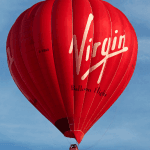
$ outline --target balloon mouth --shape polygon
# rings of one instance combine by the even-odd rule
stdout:
[[[79,145],[82,140],[84,136],[84,133],[80,130],[74,130],[72,131],[66,131],[64,134],[64,136],[71,138],[75,138]]]
[[[64,134],[65,137],[74,138],[75,138],[75,136],[73,132],[74,131],[66,131]]]
[[[68,118],[62,118],[60,119],[55,122],[55,126],[59,129],[61,133],[63,133],[65,137],[74,138],[75,138],[78,143],[79,144],[82,140],[84,136],[84,133],[80,130],[74,130],[74,126],[73,119],[69,119],[70,120],[72,121],[70,125],[68,121],[68,120]]]

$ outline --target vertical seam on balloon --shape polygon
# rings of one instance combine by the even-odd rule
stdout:
[[[89,119],[89,121],[92,120],[92,118],[96,112],[96,111],[103,100],[104,97],[100,100],[99,104],[97,106],[92,116],[91,116],[91,118]],[[114,74],[113,79],[111,80],[111,83],[109,85],[106,91],[108,90],[115,76]],[[115,72],[115,75],[118,69],[119,65],[118,66]],[[112,31],[112,22],[111,22],[111,31]],[[106,8],[109,14],[109,16],[110,16],[110,14],[107,8]],[[85,128],[86,128],[86,126],[88,126],[88,124],[89,122],[86,124]],[[120,60],[119,64],[120,64],[121,61],[121,59]],[[105,6],[106,7],[106,6]],[[110,17],[111,18],[111,17]],[[122,58],[122,57],[121,58]],[[94,119],[93,119],[94,120]]]
[[[110,97],[107,101],[106,105],[105,103],[106,106],[109,100],[110,98],[111,100],[111,96],[112,97],[119,86],[124,78],[128,70],[129,68],[130,70],[130,65],[134,52],[134,50],[132,50],[132,55],[129,63],[127,69],[119,83],[117,87]],[[96,122],[95,121],[99,119],[98,115],[99,117],[99,113],[93,120],[96,120],[92,122]],[[89,128],[90,124],[89,126],[86,128]],[[126,83],[123,84],[126,85]],[[103,108],[105,107],[104,105]],[[90,123],[92,124],[94,123]],[[133,42],[134,42],[134,41],[133,40]],[[124,86],[123,85],[123,87],[124,87]]]
[[[26,85],[25,81],[23,80],[21,76],[19,71],[18,70],[17,66],[16,61],[14,61],[14,65],[15,71],[18,75],[18,76],[20,79],[22,83],[24,88],[26,88],[27,92],[30,93],[31,96],[35,99],[34,95],[32,94]],[[23,91],[19,84],[16,83],[17,81],[15,77],[14,78],[15,78],[14,81],[16,80],[16,82],[15,82],[17,86],[19,89],[28,100],[31,104],[32,102],[28,99],[28,95],[24,95],[24,93],[27,93]],[[47,115],[45,116],[48,116],[47,112],[46,114],[45,111],[43,112]],[[11,28],[14,28],[14,24],[13,27]],[[17,34],[19,33],[18,31]],[[41,106],[40,103],[39,105]],[[13,75],[11,76],[13,77]],[[19,36],[19,35],[18,34],[18,36]],[[9,36],[9,38],[10,38],[10,37]],[[11,45],[10,46],[11,48]],[[20,47],[20,46],[19,45],[19,47]],[[15,50],[14,49],[14,51],[15,51]],[[20,52],[19,51],[19,53],[20,53]],[[11,71],[10,70],[10,72],[11,72]],[[29,96],[29,98],[30,98],[30,97]],[[34,105],[34,107],[35,107],[35,106]]]
[[[22,58],[23,62],[27,72],[34,86],[34,84],[35,84],[33,80],[32,81],[32,77],[31,77],[27,67],[26,67],[23,57]],[[51,119],[53,120],[53,123],[54,121],[53,117],[54,119],[54,114],[50,111],[52,113],[50,114],[53,115],[53,116],[51,116],[50,115],[49,114],[42,106],[43,110],[48,114],[48,117],[49,115]],[[39,92],[38,88],[35,87],[35,88],[38,92],[42,99],[44,100],[44,99],[40,93],[40,90]],[[41,8],[41,6],[40,4],[39,7],[38,6],[37,11],[40,6]],[[22,56],[22,52],[20,51],[21,52],[21,56]],[[32,25],[33,27],[33,23],[32,21]],[[35,51],[35,47],[34,45],[34,49]],[[32,5],[31,9],[33,7]],[[31,30],[30,32],[32,32]],[[41,2],[41,4],[42,4],[42,3]],[[21,30],[21,27],[20,28]],[[33,38],[33,37],[32,36],[32,38]],[[45,104],[46,104],[46,103],[45,102]],[[48,106],[48,108],[49,108],[49,107]]]
[[[62,102],[65,109],[65,113],[67,117],[66,117],[68,121],[69,129],[70,129],[70,123],[69,122],[70,122],[69,120],[71,120],[69,119],[69,115],[68,112],[66,110],[67,107],[65,107],[64,100],[63,100],[62,94],[60,89],[60,84],[58,80],[57,71],[56,71],[56,66],[55,66],[55,72],[56,72],[57,82],[58,82],[59,90],[60,91],[61,97],[62,98]],[[72,35],[73,35],[73,11],[72,11]],[[74,105],[74,92],[73,92],[73,105]],[[73,117],[74,117],[74,111],[73,111]],[[54,4],[56,1],[53,2],[53,5],[54,5]],[[55,65],[55,62],[53,58],[54,64]],[[51,37],[52,37],[52,32],[51,32]],[[73,120],[73,124],[74,124],[74,120]],[[73,83],[74,83],[74,80],[73,80]],[[74,109],[74,106],[73,106],[73,109]],[[73,40],[73,38],[72,39]],[[53,55],[53,56],[55,56]],[[72,5],[71,5],[72,6]],[[53,6],[52,6],[53,7]],[[73,9],[72,9],[73,10]],[[52,28],[51,28],[52,29]],[[73,36],[72,36],[73,37]],[[72,118],[71,118],[72,119]],[[74,118],[73,118],[74,119]],[[72,122],[71,122],[72,123]],[[72,125],[72,124],[71,125]]]
[[[82,107],[79,120],[78,124],[77,129],[79,129],[80,121],[80,120],[82,116],[82,112],[85,100],[86,92],[88,91],[85,90],[84,96],[83,100]],[[93,38],[94,40],[94,18],[93,21],[93,25],[92,23],[93,27]],[[89,74],[87,78],[86,89],[87,87],[89,78]],[[91,9],[93,15],[92,7],[89,0],[87,1],[89,2]],[[90,61],[90,65],[91,67],[91,63],[92,55],[91,53]],[[92,41],[92,45],[93,47],[93,40]],[[92,49],[93,49],[94,48],[92,48]],[[91,52],[92,54],[92,51]]]
[[[83,123],[81,128],[81,130],[83,126],[85,121],[86,121],[86,119],[92,106],[96,95],[97,94],[96,92],[93,98],[92,102],[89,109],[88,108],[88,113],[87,113]],[[98,88],[100,85],[99,83]]]
[[[38,62],[39,70],[40,70],[43,77],[44,82],[45,80],[42,70],[38,61],[38,58],[37,55],[34,56],[36,56],[37,63]],[[51,118],[55,117],[55,113],[54,115],[53,113],[50,109],[48,106],[50,112],[52,113],[50,114],[53,114],[53,117]],[[33,19],[35,17],[36,13],[38,10],[40,6],[39,6],[35,13]],[[45,103],[46,104],[47,104],[45,98],[44,98],[41,96],[43,99]],[[35,46],[34,44],[34,48],[35,54],[36,54],[36,51]],[[48,87],[47,83],[45,81],[45,85]],[[32,29],[33,27],[33,20],[31,26],[32,24]],[[34,33],[33,32],[31,29],[30,32],[31,32]],[[32,33],[32,38],[33,40],[33,35]],[[28,71],[29,75],[31,74],[29,73]],[[42,7],[42,6],[41,5],[41,7]],[[27,70],[28,70],[28,69],[27,68]],[[31,78],[32,80],[32,77]],[[33,80],[33,82],[34,82],[34,81]],[[37,90],[38,90],[38,89],[37,88]],[[40,91],[39,92],[40,94]]]
[[[19,72],[17,66],[16,61],[14,61],[14,66],[16,74],[17,73],[21,80],[24,85],[24,86],[30,93],[34,98],[33,94],[29,91],[29,90],[26,85]],[[20,85],[15,82],[17,86],[22,93],[24,93],[21,88]],[[13,78],[13,74],[12,71],[10,71],[12,75]],[[10,44],[10,48],[11,50],[11,46]],[[18,81],[15,79],[14,79],[14,80]],[[13,26],[13,28],[14,28],[14,27]],[[12,29],[12,31],[13,31],[13,30]],[[11,32],[11,34],[12,34],[12,33]],[[17,34],[18,34],[18,33],[17,32]],[[20,46],[19,45],[19,47],[20,47]],[[13,55],[12,56],[13,58]],[[14,78],[15,78],[15,77],[14,76]],[[26,96],[25,95],[25,97],[26,97]]]
[[[92,101],[90,106],[88,110],[88,114],[87,112],[85,119],[84,117],[84,121],[81,127],[81,130],[83,126],[85,121],[86,121],[86,119],[91,108],[94,101],[95,97],[97,93],[95,93],[95,94]],[[93,27],[94,29],[94,26]],[[91,64],[90,65],[91,67]],[[99,88],[99,85],[98,86]]]
[[[73,91],[73,130],[75,125],[74,119],[75,109],[75,100],[74,99],[75,91]],[[73,45],[72,50],[74,48],[74,44],[73,35],[73,25],[74,27],[73,20],[73,3],[71,0],[72,6],[72,37]],[[73,73],[73,86],[75,82],[74,75],[74,52],[72,52],[72,56],[73,60],[72,58],[73,63],[72,61],[73,65],[73,71],[72,69]],[[69,123],[69,128],[70,128],[70,124]],[[67,121],[69,122],[69,120]]]
[[[115,72],[115,76],[114,74],[112,81],[111,79],[111,82],[106,91],[108,91],[109,87],[111,86],[112,82],[115,77],[117,71],[120,65],[121,59],[122,61],[123,54],[122,54],[119,64]],[[105,104],[100,111],[100,113],[102,109],[103,111],[103,109],[109,100],[112,96],[110,96],[110,97]],[[95,120],[95,118],[98,118],[98,114],[97,116],[92,120]],[[98,106],[99,106],[101,102],[99,102]],[[123,80],[119,81],[121,82]],[[124,32],[125,32],[125,31],[124,30]],[[118,86],[117,85],[117,87],[118,87]],[[120,83],[119,83],[119,84],[120,84]]]
[[[54,67],[55,67],[55,73],[56,73],[57,83],[58,83],[59,91],[61,96],[61,100],[59,100],[59,103],[61,101],[62,106],[63,104],[64,112],[66,115],[69,122],[69,119],[68,119],[68,113],[67,114],[66,108],[62,97],[62,95],[60,90],[59,81],[58,81],[57,72],[56,72],[55,61],[54,61],[54,57],[53,57]],[[55,2],[55,0],[53,0],[52,8]],[[51,32],[51,37],[52,37],[52,32]],[[52,16],[52,13],[51,13],[51,16]],[[52,22],[52,20],[51,21]],[[52,17],[51,17],[52,18]],[[52,27],[51,27],[52,28]],[[54,55],[53,55],[54,56]]]
[[[112,79],[111,80],[110,84],[109,84],[107,89],[106,92],[106,94],[109,89],[113,81],[113,80],[115,77],[120,65],[123,55],[123,53],[120,59],[119,63],[115,72]],[[99,106],[100,106],[101,102],[103,102],[104,96],[100,101],[95,110],[93,113],[93,115],[92,115],[90,119],[91,121],[92,116],[94,116],[95,113]],[[111,22],[111,35],[112,33],[112,20]],[[106,8],[109,14],[110,18],[111,18],[110,14],[107,8],[107,5]],[[104,108],[103,106],[101,110]],[[108,98],[107,102],[109,100]],[[93,121],[95,119],[94,117]],[[104,3],[104,5],[105,5],[105,4]],[[112,39],[112,36],[111,37]],[[108,60],[108,59],[107,58],[107,60]],[[106,66],[105,65],[105,67],[106,67]]]
[[[43,3],[47,1],[41,2],[41,5],[38,6],[40,7],[37,8],[35,13],[33,19],[35,18],[37,12],[40,8],[41,7],[45,4]],[[50,109],[50,107],[48,107],[50,112],[52,116],[49,117],[54,121],[52,122],[55,122],[53,118],[55,117],[55,113],[54,115],[53,113]],[[39,70],[41,70],[41,68],[39,64],[37,54],[36,56],[39,67]],[[47,104],[45,100],[45,98],[43,98],[41,94],[40,93],[40,92],[39,93],[42,98],[43,99],[45,104]],[[33,30],[30,30],[31,33],[32,31],[32,40],[33,38]],[[44,80],[45,80],[44,77],[43,72],[42,74],[42,70],[41,73],[42,75]],[[32,29],[33,27],[33,20],[31,26],[32,24]],[[46,112],[46,113],[50,114],[48,112],[44,109]],[[39,88],[35,88],[38,90],[36,91],[40,91],[38,89]],[[35,44],[34,46],[34,52],[35,50]],[[29,75],[30,77],[30,74],[28,71]],[[47,84],[46,85],[48,88]],[[43,4],[43,5],[42,6],[42,4]],[[35,53],[36,55],[36,52]],[[31,78],[32,80],[32,77]],[[34,81],[33,82],[34,84]],[[46,82],[45,81],[45,83],[46,83]]]
[[[116,89],[108,100],[106,104],[105,104],[106,106],[109,100],[110,98],[111,100],[111,98],[119,86],[127,72],[128,68],[129,70],[131,59],[128,66],[128,67],[123,77],[118,85]],[[98,115],[99,117],[99,113],[94,119],[95,121],[94,121],[90,124],[94,124],[92,123],[94,122],[99,119]],[[88,129],[90,125],[86,128],[87,129]],[[123,84],[126,85],[126,83]],[[104,105],[103,109],[105,107]],[[124,87],[124,86],[123,85],[123,87]]]
[[[20,48],[20,52],[22,59],[23,62],[27,72],[30,78],[34,85],[34,81],[32,79],[32,77],[31,77],[29,72],[26,66],[23,58],[22,55],[21,49]],[[35,86],[36,89],[39,93],[41,97],[42,97],[40,93],[36,87]],[[22,23],[20,26],[19,33],[20,33]],[[21,44],[19,39],[19,48],[20,47],[21,47],[20,43]],[[52,118],[54,120],[52,116],[49,117]],[[23,21],[24,16],[22,19]],[[21,34],[17,35],[20,36],[20,35]],[[47,112],[46,109],[45,111]],[[51,114],[53,114],[52,112]],[[49,115],[48,114],[48,116],[49,116]],[[54,121],[53,120],[53,122],[54,122]]]
[[[62,101],[61,101],[63,105],[63,106],[65,108],[65,114],[66,114],[66,117],[68,121],[69,129],[72,129],[70,128],[70,125],[72,125],[72,122],[71,122],[72,120],[71,119],[73,119],[71,118],[71,119],[69,119],[69,115],[68,112],[66,111],[67,109],[66,108],[69,108],[65,106],[65,104],[63,98],[62,98],[62,93],[60,89],[60,84],[58,80],[57,72],[56,72],[56,66],[55,67],[56,76],[57,76],[57,82],[58,82],[59,90],[60,91],[61,97],[62,98]],[[54,3],[59,1],[54,1],[53,4],[54,5]],[[74,117],[74,112],[73,112],[73,117]],[[55,61],[54,61],[54,65],[55,65]],[[73,120],[73,124],[74,124],[74,120]],[[74,97],[73,97],[73,100],[74,100]],[[72,23],[72,24],[74,24]],[[52,32],[51,33],[52,34]],[[51,37],[53,37],[51,36]],[[74,103],[73,104],[74,105]],[[71,122],[71,124],[70,123]],[[52,6],[53,7],[53,6]],[[52,18],[52,17],[51,17]],[[52,29],[52,28],[51,28]],[[54,56],[54,55],[53,55]],[[54,60],[54,59],[53,60]],[[74,93],[73,93],[74,94]],[[74,95],[73,95],[74,96]],[[74,107],[74,106],[73,106]],[[73,109],[74,109],[74,108]]]
[[[112,38],[112,21],[111,21],[110,13],[109,12],[105,5],[103,4],[105,7],[108,13],[109,17],[110,17],[110,23],[111,23],[111,38]],[[92,101],[92,103],[90,107],[89,110],[85,118],[87,118],[88,115],[92,106],[95,98],[96,97],[97,93],[96,92]],[[82,126],[82,130],[84,130],[84,129],[87,126],[93,115],[91,117],[88,121],[83,129],[84,122]],[[99,83],[98,87],[100,87],[100,85],[101,83]],[[105,70],[106,67],[106,65],[105,65],[104,70]],[[107,61],[108,59],[106,61],[106,64],[107,64]],[[84,121],[85,122],[86,119]],[[103,72],[104,75],[104,72]],[[97,108],[95,109],[96,110]],[[110,49],[109,50],[110,51]],[[103,98],[101,100],[103,99]],[[111,42],[112,43],[112,42]],[[111,44],[110,44],[111,45]],[[111,47],[111,46],[110,47]],[[103,76],[103,75],[102,75]],[[98,106],[97,107],[98,107]],[[94,111],[95,112],[95,111]],[[94,113],[93,114],[94,114]]]

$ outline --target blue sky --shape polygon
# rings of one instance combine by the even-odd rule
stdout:
[[[108,150],[142,150],[150,150],[150,76],[150,12],[150,0],[105,0],[121,10],[126,15],[133,26],[137,34],[139,46],[138,51],[137,65],[133,76],[129,84],[123,93],[117,101],[97,123],[93,127],[85,136],[79,147],[80,149],[85,149],[95,145],[91,150],[101,150],[99,149]],[[70,144],[75,142],[75,140],[71,140],[65,137],[46,119],[29,103],[19,90],[12,79],[8,69],[6,55],[6,48],[5,50],[7,36],[10,29],[19,14],[40,0],[0,0],[0,149],[5,150],[46,150],[51,149],[55,150],[64,149],[68,149]]]

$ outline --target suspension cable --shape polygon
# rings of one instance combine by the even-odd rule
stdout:
[[[98,142],[102,140],[102,139],[108,131],[114,120],[116,115],[121,102],[121,99],[118,103],[118,106],[117,106],[114,114],[112,120],[104,133],[101,138],[92,145],[87,148],[83,149],[80,150],[85,150],[93,148],[96,144],[97,145]]]

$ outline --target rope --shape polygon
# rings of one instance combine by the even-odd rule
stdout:
[[[80,150],[85,150],[93,148],[96,144],[97,145],[98,142],[101,141],[104,136],[108,131],[114,120],[118,109],[120,105],[120,101],[121,102],[120,100],[116,109],[113,117],[112,120],[104,133],[101,138],[92,145],[87,148],[83,149]]]

